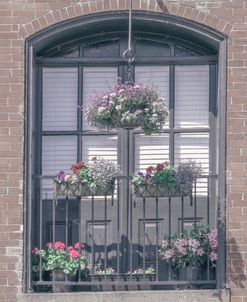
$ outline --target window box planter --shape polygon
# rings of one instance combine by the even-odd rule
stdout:
[[[181,192],[178,188],[170,189],[163,187],[159,185],[148,185],[138,186],[133,184],[133,191],[135,196],[139,198],[143,198],[160,197],[183,197],[191,195],[192,192],[191,191],[185,192]]]
[[[113,195],[114,189],[114,183],[112,183],[109,187],[104,190],[97,190],[91,189],[85,185],[81,183],[76,183],[72,184],[64,181],[60,182],[54,181],[54,192],[56,197],[61,196],[75,197],[88,196],[98,196]]]

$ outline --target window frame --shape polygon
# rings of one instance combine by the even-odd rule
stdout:
[[[37,58],[35,54],[41,42],[49,38],[50,31],[55,35],[64,29],[72,30],[73,26],[78,27],[89,20],[96,22],[117,18],[114,14],[111,16],[102,13],[89,17],[83,17],[79,19],[61,23],[59,26],[53,26],[27,39],[26,44],[25,105],[25,146],[24,153],[25,159],[24,206],[24,240],[25,244],[24,255],[24,267],[23,290],[28,292],[31,291],[31,268],[30,264],[31,254],[31,243],[34,235],[31,231],[34,210],[33,201],[34,191],[33,180],[33,172],[35,168],[34,146],[38,144],[38,138],[42,133],[34,133],[36,129],[40,129],[41,117],[34,119],[35,114],[40,108],[40,102],[34,101],[41,97],[42,91],[36,87],[42,87],[40,74],[41,66],[73,66],[84,63],[87,67],[95,63],[95,59],[91,60],[80,58],[73,59],[69,58]],[[217,92],[218,98],[218,118],[215,127],[217,134],[214,138],[218,147],[218,154],[225,154],[226,146],[225,138],[226,94],[226,37],[194,22],[171,16],[167,16],[167,25],[181,24],[186,30],[195,31],[200,35],[204,35],[218,45],[218,56],[203,56],[198,59],[198,57],[174,57],[171,63],[170,57],[159,60],[156,58],[152,60],[145,58],[136,61],[135,64],[165,64],[170,63],[170,101],[174,100],[174,72],[176,64],[183,64],[187,65],[196,64],[209,64],[211,72],[210,81],[210,85],[214,86],[214,93],[210,94],[210,100],[214,99]],[[217,203],[219,235],[219,244],[221,248],[219,252],[219,260],[217,272],[217,287],[221,288],[225,288],[225,157],[221,155],[218,159],[218,198]],[[163,18],[163,14],[151,13],[147,14],[135,12],[134,19],[145,22],[146,18],[150,21],[160,23]],[[114,63],[119,64],[123,63],[123,59],[117,58]],[[127,18],[125,13],[119,13],[125,22]],[[104,59],[105,66],[110,66],[113,64]],[[174,117],[174,113],[170,113],[170,122],[173,122]],[[218,70],[218,86],[216,86],[216,74]],[[79,80],[82,79],[82,71],[79,71]],[[96,60],[96,65],[102,64],[101,60]],[[172,141],[170,148],[175,148]],[[78,99],[82,96],[79,91]],[[190,127],[187,132],[192,132]]]

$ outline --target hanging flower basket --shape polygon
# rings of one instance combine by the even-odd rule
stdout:
[[[136,197],[142,198],[159,197],[177,197],[188,196],[192,194],[193,184],[196,180],[201,174],[201,167],[193,161],[187,161],[185,162],[181,162],[176,168],[167,162],[158,164],[155,166],[150,166],[146,168],[146,172],[138,172],[138,174],[133,177],[132,181],[133,191]]]
[[[102,158],[98,159],[95,156],[89,164],[82,161],[72,165],[71,168],[74,174],[67,174],[66,175],[64,171],[60,171],[54,179],[54,193],[56,197],[63,196],[73,197],[88,196],[100,196],[113,195],[114,189],[114,179],[118,174],[119,170],[118,166],[114,163],[108,160]]]
[[[133,85],[130,83],[121,84],[120,82],[109,91],[95,96],[91,101],[92,105],[87,107],[85,111],[85,115],[88,122],[93,126],[106,130],[119,128],[132,129],[140,127],[144,132],[146,134],[156,133],[161,131],[166,121],[168,114],[167,108],[165,104],[165,100],[158,95],[155,88],[150,88],[146,87],[142,84]]]

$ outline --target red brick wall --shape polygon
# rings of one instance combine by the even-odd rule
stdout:
[[[0,7],[0,301],[16,302],[16,293],[21,291],[23,220],[23,150],[24,74],[24,43],[26,37],[50,25],[73,17],[105,10],[125,9],[126,0],[110,0],[84,1],[62,0],[0,0]],[[169,13],[197,21],[220,31],[229,36],[228,43],[228,78],[227,91],[228,95],[227,104],[228,111],[227,128],[227,228],[227,238],[228,264],[227,269],[228,285],[231,289],[232,295],[232,302],[247,302],[247,296],[247,137],[247,95],[247,0],[226,0],[188,1],[174,0],[165,2]],[[134,9],[161,11],[155,0],[134,0]]]

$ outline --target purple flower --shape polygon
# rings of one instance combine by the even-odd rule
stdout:
[[[66,175],[64,171],[62,170],[60,170],[58,174],[57,175],[57,176],[60,181],[64,181],[65,175]]]

